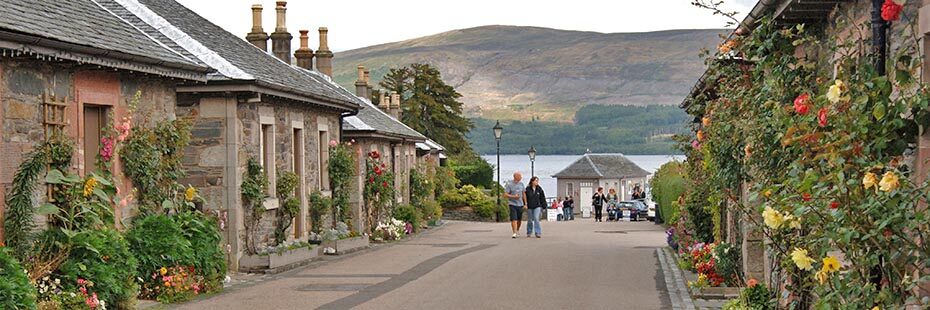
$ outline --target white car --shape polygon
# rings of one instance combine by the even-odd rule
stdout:
[[[650,199],[640,199],[639,201],[643,202],[647,207],[647,211],[646,218],[649,221],[654,221],[656,216],[656,204]]]

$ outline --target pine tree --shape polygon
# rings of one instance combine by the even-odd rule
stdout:
[[[403,112],[402,122],[433,140],[445,146],[450,153],[455,156],[473,156],[474,153],[465,135],[474,127],[472,121],[464,117],[462,111],[463,103],[457,100],[463,96],[442,80],[440,71],[427,64],[413,64],[408,67],[399,69],[391,69],[380,84],[385,90],[394,91],[402,95],[401,106]]]

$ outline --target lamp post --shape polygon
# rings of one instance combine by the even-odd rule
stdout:
[[[536,150],[534,146],[530,146],[532,147],[528,150],[528,155],[530,159],[531,163],[531,178],[535,176],[534,169],[534,165],[536,154]]]
[[[503,129],[498,120],[493,128],[493,131],[497,146],[497,163],[496,167],[497,171],[497,186],[495,186],[495,190],[497,198],[497,206],[495,209],[495,218],[496,222],[500,222],[500,215],[499,208],[501,200],[500,193],[501,182],[500,181],[500,143]]]

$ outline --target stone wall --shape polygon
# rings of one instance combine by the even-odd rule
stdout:
[[[137,114],[146,113],[143,118],[154,121],[173,117],[175,102],[175,80],[149,75],[135,74],[123,71],[117,72],[62,62],[49,62],[28,58],[17,58],[5,57],[0,59],[0,104],[2,108],[0,132],[0,179],[0,192],[6,193],[14,175],[24,156],[39,142],[45,139],[42,113],[43,95],[53,96],[69,104],[66,110],[66,121],[70,123],[65,129],[65,134],[75,142],[74,171],[83,174],[85,165],[83,155],[83,109],[85,104],[106,106],[110,113],[110,122],[123,116],[136,92],[141,93]],[[114,164],[114,174],[121,179],[122,193],[130,193],[130,182],[123,176],[118,160]],[[128,218],[134,213],[130,210],[116,210],[115,215],[120,219]],[[0,211],[5,201],[0,199]]]

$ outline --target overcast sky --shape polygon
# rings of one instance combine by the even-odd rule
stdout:
[[[329,27],[330,48],[338,51],[415,38],[451,30],[487,25],[537,26],[560,29],[605,32],[641,32],[672,29],[723,28],[727,20],[691,5],[691,0],[571,0],[567,1],[537,0],[477,0],[463,1],[419,0],[292,0],[287,3],[287,28],[296,38],[298,29],[316,29],[322,26]],[[251,4],[262,4],[265,9],[263,13],[264,31],[270,33],[275,30],[274,0],[177,0],[182,4],[231,32],[244,37],[251,28]],[[739,11],[741,20],[756,0],[729,0],[726,4],[729,10]],[[316,37],[311,35],[311,46],[314,50],[318,45]]]

